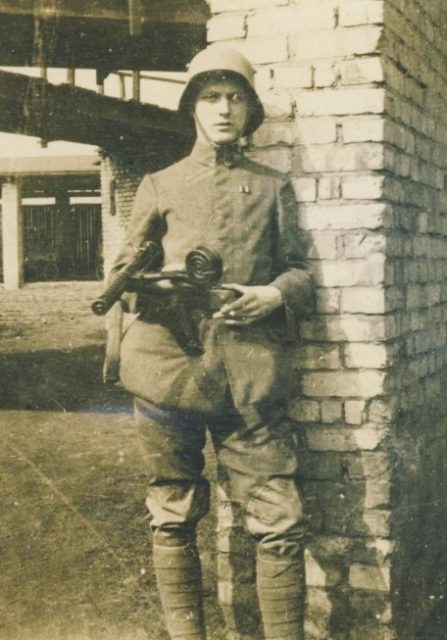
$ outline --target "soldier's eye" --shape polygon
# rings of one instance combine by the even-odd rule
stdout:
[[[200,99],[201,99],[208,102],[216,102],[219,98],[219,94],[215,92],[211,92],[200,95]]]

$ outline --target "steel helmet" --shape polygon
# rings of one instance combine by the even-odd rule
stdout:
[[[231,49],[219,44],[212,44],[195,56],[190,63],[188,70],[187,82],[180,99],[178,110],[186,115],[191,116],[193,112],[196,99],[199,91],[206,81],[220,79],[235,79],[241,83],[248,95],[248,117],[244,135],[248,135],[254,132],[260,125],[264,118],[264,109],[254,87],[254,70],[250,63],[239,51]]]

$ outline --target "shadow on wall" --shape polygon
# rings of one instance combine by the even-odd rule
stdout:
[[[395,477],[393,527],[399,540],[392,574],[393,586],[393,605],[397,613],[397,627],[400,637],[418,640],[443,640],[446,634],[447,616],[447,539],[444,533],[447,527],[447,513],[445,459],[447,444],[447,413],[445,405],[445,382],[437,398],[433,398],[431,406],[418,407],[408,414],[400,417],[397,427],[398,439],[396,446],[397,461]]]
[[[309,639],[333,638],[339,640],[388,637],[387,626],[391,618],[389,587],[389,557],[392,550],[391,542],[384,537],[380,537],[378,529],[382,520],[387,518],[387,511],[379,508],[368,509],[374,490],[373,485],[382,483],[381,476],[387,472],[387,463],[383,454],[379,452],[337,452],[333,451],[311,452],[303,451],[300,479],[309,516],[311,536],[306,551],[306,567],[308,586],[308,601],[306,627]],[[357,443],[353,432],[353,449]]]

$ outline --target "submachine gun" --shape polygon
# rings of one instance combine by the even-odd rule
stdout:
[[[178,269],[166,268],[156,272],[146,271],[160,261],[160,248],[155,242],[149,241],[136,250],[134,258],[122,270],[117,273],[103,293],[92,304],[92,311],[97,315],[105,315],[121,297],[126,292],[137,293],[138,309],[141,318],[147,321],[160,323],[168,328],[184,351],[190,355],[200,355],[203,351],[199,333],[200,320],[205,317],[209,317],[225,303],[235,299],[239,294],[232,290],[217,287],[223,272],[223,262],[221,256],[214,250],[205,246],[200,246],[190,251],[186,256],[184,268]]]

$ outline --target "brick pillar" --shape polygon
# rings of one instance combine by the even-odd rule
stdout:
[[[124,239],[127,224],[130,216],[135,193],[144,171],[143,167],[116,156],[103,156],[101,167],[102,218],[103,238],[104,271],[106,275],[115,256]]]
[[[107,155],[103,154],[101,168],[102,213],[104,270],[106,274],[125,236],[126,228],[131,214],[135,193],[144,174],[162,169],[187,154],[188,150],[186,146],[173,145],[169,135],[154,132],[152,138],[147,140],[144,154],[131,157],[115,153]]]
[[[2,231],[3,253],[3,263],[4,285],[6,289],[11,290],[19,289],[23,284],[23,228],[21,186],[19,179],[14,181],[4,182],[2,189]]]

